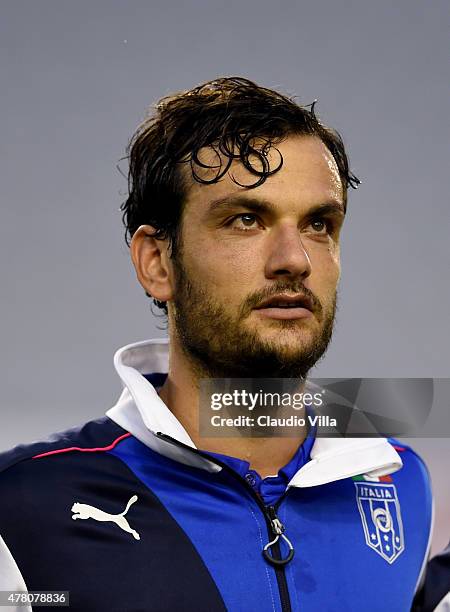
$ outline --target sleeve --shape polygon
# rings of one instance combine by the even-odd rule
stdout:
[[[450,542],[445,550],[428,561],[422,585],[416,595],[412,609],[412,612],[450,612]]]

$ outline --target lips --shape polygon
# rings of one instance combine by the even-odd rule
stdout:
[[[254,309],[277,308],[283,308],[287,309],[292,308],[304,308],[313,312],[313,301],[307,296],[300,294],[288,295],[290,294],[278,294],[268,298]]]

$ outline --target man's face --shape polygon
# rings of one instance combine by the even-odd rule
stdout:
[[[227,377],[303,377],[325,351],[331,338],[336,305],[336,291],[340,273],[339,233],[344,217],[342,185],[334,158],[319,138],[308,136],[290,136],[276,146],[283,158],[283,167],[258,187],[249,189],[239,186],[230,177],[230,173],[242,185],[255,183],[256,177],[234,160],[228,174],[220,182],[207,185],[192,181],[184,208],[181,231],[181,253],[172,261],[176,295],[169,303],[169,316],[182,348],[192,365],[204,376]],[[271,167],[277,166],[280,158],[276,149],[271,148],[268,157]],[[212,151],[204,149],[201,160],[218,163]]]

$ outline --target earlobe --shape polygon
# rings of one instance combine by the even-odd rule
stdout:
[[[147,293],[157,300],[165,302],[172,299],[172,277],[169,264],[168,249],[168,241],[154,238],[155,229],[149,225],[141,225],[136,231],[133,236],[130,245],[130,252],[138,280]]]

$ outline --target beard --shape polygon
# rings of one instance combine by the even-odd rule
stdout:
[[[293,281],[282,281],[264,291],[257,292],[247,297],[235,316],[227,311],[224,302],[219,302],[188,274],[181,260],[181,252],[173,259],[176,287],[172,310],[174,325],[181,347],[188,360],[193,371],[198,378],[306,378],[309,371],[323,356],[332,338],[338,296],[335,292],[329,306],[325,310],[315,295],[301,283]],[[320,328],[313,338],[311,330],[305,335],[301,329],[302,322],[297,320],[271,320],[271,326],[277,329],[276,340],[261,339],[261,330],[249,328],[244,323],[245,319],[263,299],[282,292],[301,293],[311,298],[314,308],[314,314],[320,322]],[[298,343],[287,342],[283,345],[282,339],[285,334],[298,337]]]

